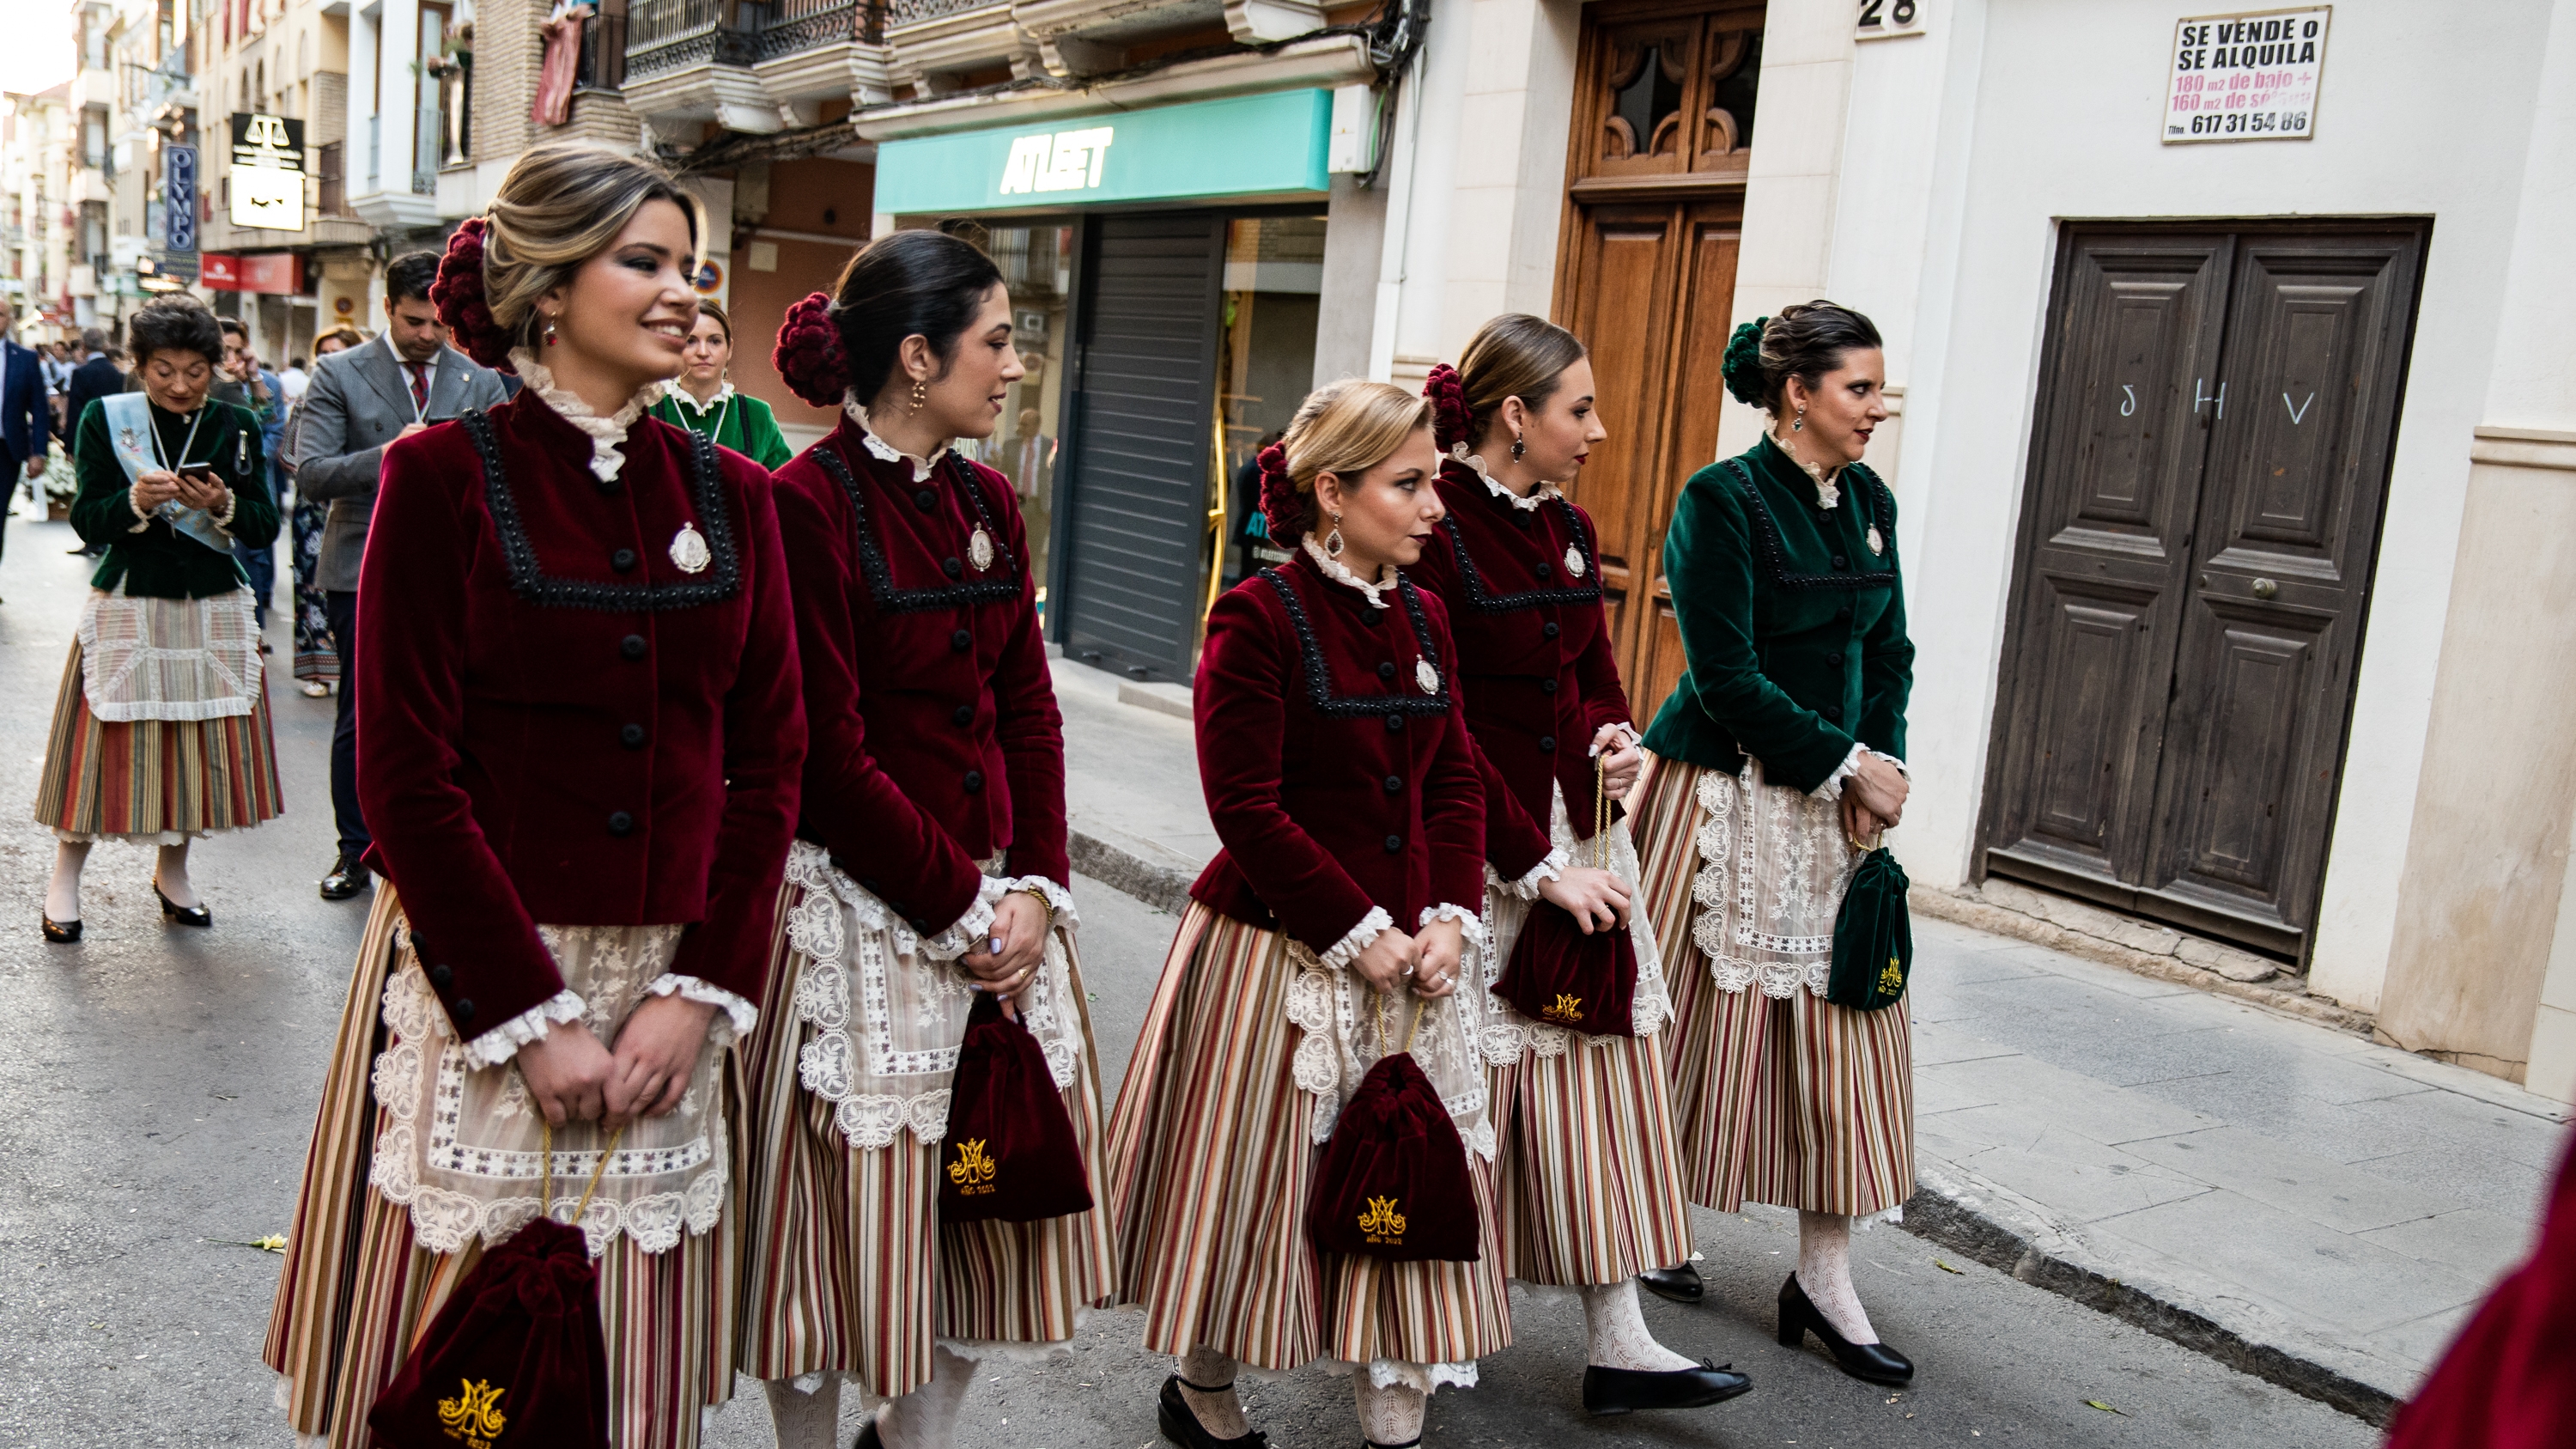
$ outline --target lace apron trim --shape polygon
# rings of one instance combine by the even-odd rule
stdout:
[[[1387,1004],[1384,1029],[1393,1042],[1381,1041],[1373,990],[1357,971],[1325,965],[1307,945],[1283,934],[1291,966],[1297,973],[1288,993],[1286,1013],[1301,1035],[1292,1060],[1296,1087],[1318,1098],[1311,1139],[1318,1146],[1328,1141],[1345,1100],[1391,1045],[1401,1046],[1417,1005],[1409,994]],[[1490,1120],[1483,1062],[1478,1049],[1489,999],[1484,991],[1461,989],[1442,999],[1418,1004],[1428,1011],[1412,1041],[1411,1053],[1438,1093],[1468,1147],[1489,1162],[1497,1156],[1497,1136]],[[1484,934],[1480,921],[1467,934],[1469,952],[1481,951]]]
[[[965,919],[925,940],[902,917],[832,864],[826,850],[800,840],[791,847],[785,879],[799,890],[785,917],[789,947],[805,957],[791,1007],[811,1033],[799,1050],[799,1079],[806,1089],[834,1106],[836,1126],[855,1149],[884,1149],[907,1129],[918,1143],[936,1146],[946,1135],[952,1080],[975,995],[957,959],[990,927],[996,903],[1019,883],[997,878],[1001,858],[982,863],[986,879]],[[1081,1056],[1080,1014],[1066,1008],[1072,987],[1064,933],[1076,924],[1067,905],[1060,905],[1039,972],[1019,1000],[1020,1014],[1040,1043],[1059,1091],[1073,1086]]]
[[[1561,1057],[1578,1038],[1596,1045],[1616,1038],[1589,1037],[1565,1027],[1527,1019],[1491,990],[1498,984],[1533,902],[1517,894],[1488,868],[1487,912],[1490,926],[1481,952],[1486,1021],[1479,1039],[1486,1063],[1508,1067],[1526,1054],[1541,1058]],[[1637,977],[1632,1009],[1633,1036],[1640,1039],[1655,1037],[1673,1014],[1659,947],[1640,883],[1642,871],[1626,821],[1614,820],[1608,830],[1608,869],[1629,888],[1631,902],[1629,930],[1637,961]],[[1598,858],[1599,845],[1575,838],[1561,785],[1554,787],[1551,815],[1552,846],[1574,864],[1589,864]]]
[[[1789,787],[1765,783],[1761,762],[1748,756],[1741,776],[1705,771],[1696,786],[1701,817],[1696,839],[1701,865],[1691,891],[1700,908],[1691,931],[1719,989],[1737,993],[1757,984],[1766,996],[1785,1000],[1802,987],[1819,998],[1828,991],[1835,920],[1859,857],[1844,834],[1838,803]]]
[[[600,1148],[567,1146],[564,1141],[602,1143],[606,1135],[596,1122],[563,1128],[548,1163],[540,1114],[521,1075],[506,1064],[473,1068],[421,966],[406,921],[397,923],[398,962],[381,998],[389,1041],[372,1068],[373,1093],[388,1115],[372,1155],[371,1182],[389,1201],[409,1207],[418,1244],[433,1253],[455,1253],[476,1237],[495,1244],[541,1213],[567,1223],[600,1159]],[[717,1011],[678,1106],[669,1114],[632,1123],[618,1141],[580,1225],[596,1258],[624,1233],[645,1253],[658,1254],[715,1227],[726,1197],[729,1153],[717,1073],[736,1032],[729,1014]],[[538,926],[568,990],[584,1003],[580,1018],[605,1045],[670,968],[684,926]],[[540,1204],[540,1184],[551,1169],[552,1197]]]
[[[122,580],[114,592],[91,591],[78,623],[84,692],[91,714],[103,721],[199,721],[252,714],[263,685],[252,593],[246,588],[198,599],[126,596]]]

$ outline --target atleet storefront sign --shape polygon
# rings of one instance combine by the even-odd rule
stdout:
[[[996,128],[885,142],[878,151],[874,209],[897,215],[939,214],[1070,204],[1124,203],[1327,191],[1332,93],[1315,89],[1225,99],[1110,114],[1051,124]]]

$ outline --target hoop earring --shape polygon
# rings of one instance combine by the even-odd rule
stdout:
[[[1339,559],[1345,550],[1346,543],[1339,529],[1341,518],[1339,512],[1332,515],[1334,525],[1322,545],[1328,557]]]
[[[1522,460],[1525,454],[1526,448],[1525,440],[1519,436],[1515,436],[1510,452],[1511,458],[1516,462]]]
[[[915,378],[910,397],[910,412],[917,415],[926,404],[926,381]]]
[[[1792,424],[1792,432],[1803,432],[1803,418],[1804,408],[1800,407]]]

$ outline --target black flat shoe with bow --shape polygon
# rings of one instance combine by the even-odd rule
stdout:
[[[82,939],[83,923],[79,918],[58,922],[48,916],[40,916],[44,939],[50,943],[61,944],[77,943]]]
[[[165,920],[190,927],[205,928],[212,926],[211,911],[203,905],[183,908],[175,904],[161,891],[156,882],[154,886],[155,894]]]
[[[1855,1344],[1848,1341],[1828,1323],[1806,1294],[1793,1272],[1784,1282],[1778,1297],[1779,1319],[1777,1342],[1783,1347],[1801,1347],[1804,1333],[1812,1332],[1824,1344],[1839,1367],[1850,1376],[1884,1386],[1903,1388],[1910,1385],[1915,1370],[1909,1359],[1883,1343]]]
[[[1181,1392],[1184,1383],[1175,1375],[1168,1376],[1158,1398],[1158,1423],[1163,1437],[1185,1449],[1266,1449],[1268,1442],[1265,1434],[1255,1431],[1231,1438],[1219,1438],[1209,1433],[1201,1424]],[[1223,1390],[1187,1385],[1201,1393],[1215,1393]]]
[[[1703,1362],[1696,1367],[1669,1371],[1639,1371],[1587,1365],[1582,1392],[1584,1410],[1595,1415],[1619,1414],[1644,1409],[1694,1408],[1716,1404],[1750,1391],[1750,1379],[1730,1366]]]
[[[1704,1296],[1704,1282],[1695,1268],[1686,1262],[1674,1267],[1648,1270],[1637,1275],[1639,1283],[1649,1291],[1669,1301],[1696,1305]]]

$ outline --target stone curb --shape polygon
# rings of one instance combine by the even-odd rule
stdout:
[[[2142,976],[2221,995],[2297,1019],[2363,1037],[2372,1038],[2375,1022],[2371,1016],[2299,991],[2233,980],[2215,971],[2190,965],[2175,957],[2134,949],[2018,911],[1919,885],[1909,892],[1909,906],[1920,913],[2036,944]]]
[[[2005,1222],[1919,1182],[1899,1225],[1906,1232],[1950,1249],[2026,1283],[2060,1295],[2197,1352],[2235,1370],[2254,1376],[2385,1429],[2401,1401],[2386,1391],[2275,1345],[2255,1342],[2196,1311],[2057,1256]]]
[[[1194,875],[1147,861],[1125,847],[1079,829],[1069,830],[1068,851],[1072,868],[1168,914],[1179,915],[1184,911]]]

